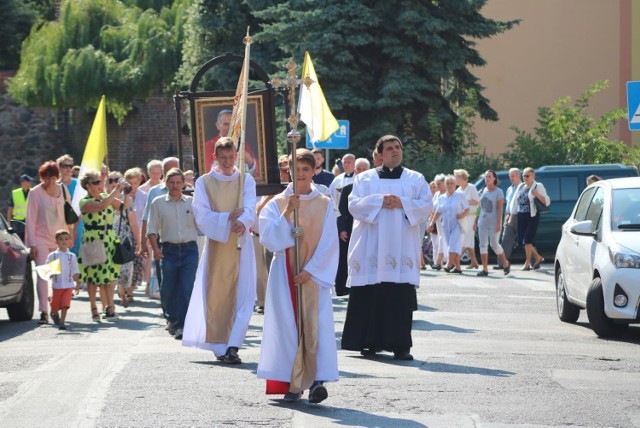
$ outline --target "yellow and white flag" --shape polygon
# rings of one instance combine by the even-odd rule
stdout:
[[[243,63],[234,99],[234,101],[230,123],[229,137],[232,138],[237,149],[240,150],[238,145],[241,134],[243,108],[242,99],[244,95],[244,83],[246,78],[245,73],[245,64]]]
[[[49,280],[52,275],[57,275],[61,274],[61,266],[60,259],[55,259],[47,264],[38,266],[36,266],[36,271],[39,277],[45,280]]]
[[[103,95],[100,102],[90,133],[84,153],[79,173],[79,176],[82,176],[83,172],[89,169],[100,171],[105,158],[107,154],[107,128],[106,117],[105,96]],[[72,206],[78,215],[80,214],[79,201],[88,193],[77,183],[72,199]]]
[[[300,118],[305,124],[312,144],[321,141],[327,140],[339,127],[338,122],[333,115],[327,103],[324,95],[319,83],[315,70],[308,52],[305,52],[305,56],[301,78],[303,79],[310,78],[313,82],[308,86],[303,83],[300,90],[300,99],[298,111],[300,114]]]

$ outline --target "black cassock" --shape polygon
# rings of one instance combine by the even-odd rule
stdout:
[[[348,271],[347,257],[348,253],[349,240],[345,241],[339,238],[339,263],[336,275],[335,284],[335,289],[338,296],[349,295],[349,290],[346,286]],[[342,188],[338,207],[340,214],[337,220],[338,233],[345,231],[350,239],[351,235],[353,224],[353,217],[348,209],[348,198],[353,188],[353,184],[350,184]]]
[[[392,283],[384,282],[382,283],[355,287],[351,288],[341,345],[342,349],[348,350],[361,351],[365,349],[380,350],[385,350],[393,352],[408,352],[412,346],[411,332],[413,311],[417,310],[417,298],[415,288],[411,283]],[[400,167],[390,170],[385,167],[377,167],[378,176],[382,179],[399,179],[404,168]],[[349,185],[348,194],[352,191],[353,185]],[[343,189],[343,197],[347,187]],[[353,218],[350,215],[352,227]]]

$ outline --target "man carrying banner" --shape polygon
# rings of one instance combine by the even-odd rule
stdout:
[[[297,195],[293,190],[293,183],[289,183],[287,189],[268,202],[260,214],[260,242],[274,254],[268,283],[261,354],[257,372],[258,377],[267,379],[267,394],[285,394],[285,401],[297,401],[304,390],[309,389],[309,402],[316,403],[323,401],[328,395],[323,381],[338,381],[337,355],[331,296],[338,260],[338,246],[335,221],[331,200],[320,193],[312,182],[315,160],[308,149],[298,149],[296,163]],[[298,240],[300,255],[300,273],[294,277],[295,241],[292,232],[294,209],[298,209],[299,226],[303,231]],[[301,310],[302,342],[298,340],[296,313]],[[296,307],[294,286],[300,286],[302,296],[300,308]]]
[[[238,350],[243,342],[253,310],[256,290],[256,267],[252,238],[247,232],[255,219],[256,187],[254,179],[249,175],[245,175],[243,189],[241,173],[235,165],[238,157],[235,144],[231,138],[223,137],[216,142],[214,155],[217,163],[208,174],[201,176],[195,183],[193,210],[198,227],[208,239],[200,261],[185,323],[182,345],[213,351],[218,360],[231,364],[241,364]],[[242,196],[242,208],[238,208],[239,188]],[[237,248],[239,239],[242,249]]]

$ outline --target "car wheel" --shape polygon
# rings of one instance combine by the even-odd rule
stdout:
[[[559,267],[556,276],[556,296],[558,316],[562,322],[574,323],[578,320],[580,313],[580,308],[568,300],[566,292],[566,285],[563,272]]]
[[[33,319],[34,305],[34,291],[33,280],[30,263],[27,263],[23,285],[22,295],[19,301],[11,305],[7,306],[7,310],[10,321],[27,321]]]
[[[620,335],[626,331],[628,327],[628,323],[616,323],[605,314],[604,307],[604,298],[601,278],[598,277],[593,279],[589,288],[587,296],[586,309],[590,324],[595,333],[600,337],[615,337]]]

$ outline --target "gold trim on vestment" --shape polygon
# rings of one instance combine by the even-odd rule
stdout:
[[[317,371],[318,323],[319,288],[315,281],[309,280],[301,285],[301,299],[300,308],[302,312],[302,339],[298,346],[295,359],[292,367],[289,391],[296,393],[309,389],[315,379]],[[300,254],[301,272],[314,253],[322,235],[324,219],[328,205],[329,199],[321,194],[311,200],[300,200],[299,215],[299,225],[303,230],[303,234],[298,240]],[[281,214],[285,211],[288,199],[283,193],[275,197]],[[294,273],[295,253],[295,248],[288,248],[290,267]]]
[[[228,343],[230,335],[235,319],[237,296],[240,252],[236,246],[235,234],[230,232],[230,238],[225,243],[209,239],[208,244],[206,306],[206,343]],[[212,210],[218,212],[232,212],[238,205],[238,192],[239,180],[227,181],[218,180],[208,174],[203,178],[206,191]]]

